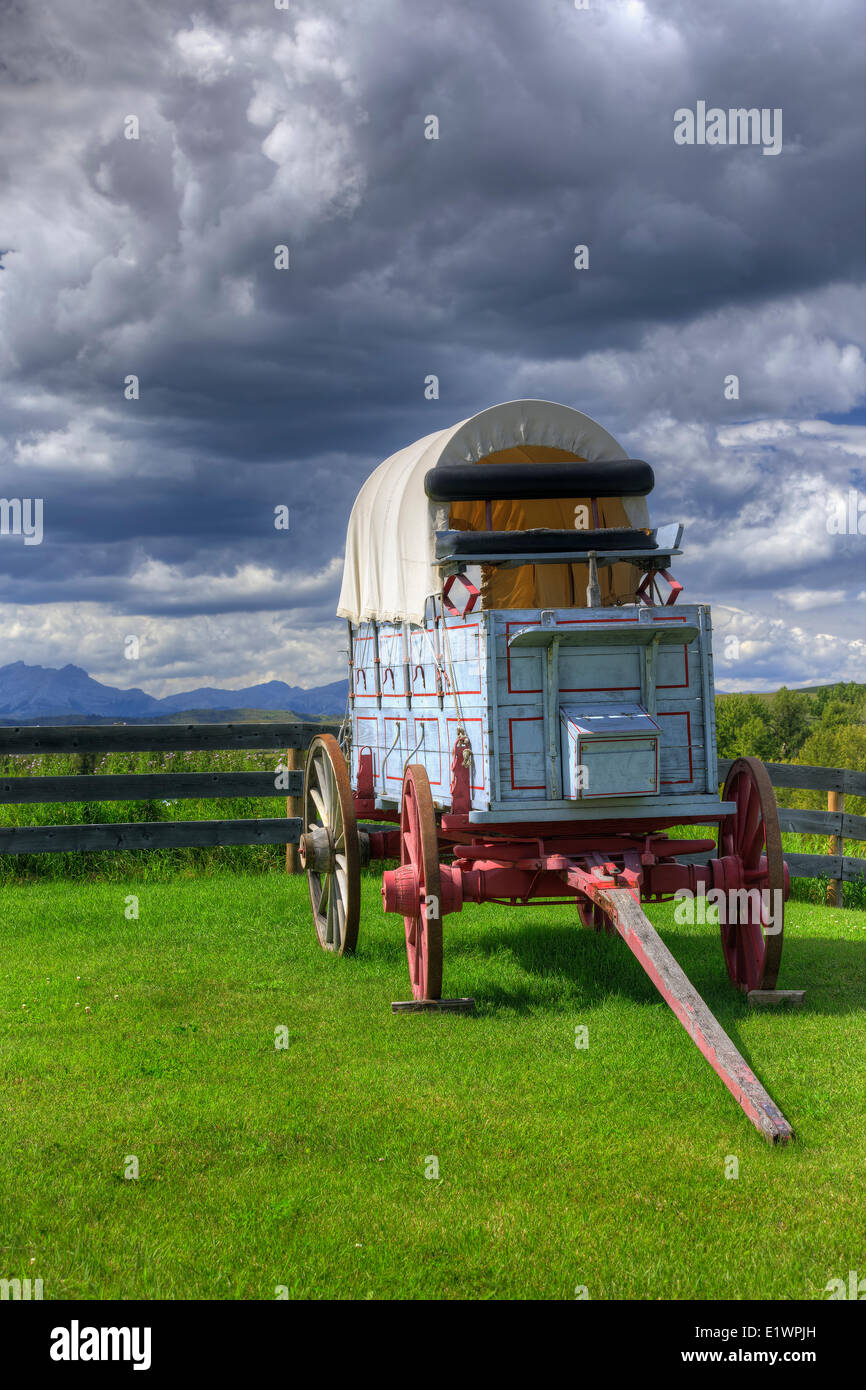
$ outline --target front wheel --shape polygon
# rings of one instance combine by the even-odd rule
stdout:
[[[437,1000],[441,998],[443,955],[441,879],[437,827],[428,774],[422,763],[406,767],[402,791],[401,822],[401,868],[413,870],[412,913],[404,916],[405,939],[413,997],[417,1000]]]
[[[722,820],[719,828],[718,859],[725,892],[725,919],[721,926],[722,947],[730,979],[742,992],[775,988],[782,954],[786,882],[778,810],[774,791],[764,764],[755,757],[738,758],[729,769],[721,799],[736,802],[736,812]]]

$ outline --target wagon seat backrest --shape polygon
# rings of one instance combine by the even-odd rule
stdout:
[[[577,498],[450,502],[449,527],[461,531],[517,531],[535,528],[574,529],[576,518],[588,516],[591,529],[631,526],[621,497]],[[588,563],[527,565],[506,569],[488,565],[482,567],[482,606],[487,609],[586,608]],[[585,462],[583,457],[559,448],[527,445],[496,451],[479,460],[479,465],[572,462]],[[634,567],[617,563],[600,570],[599,577],[603,606],[637,602]]]

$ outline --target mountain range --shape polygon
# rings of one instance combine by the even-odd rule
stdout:
[[[158,699],[137,688],[119,689],[96,681],[81,667],[69,664],[60,669],[29,665],[20,661],[0,667],[0,718],[21,720],[74,715],[125,718],[151,717],[158,719],[184,710],[237,709],[290,711],[298,715],[313,717],[343,715],[346,706],[348,685],[346,679],[307,689],[276,680],[239,689],[204,687]]]

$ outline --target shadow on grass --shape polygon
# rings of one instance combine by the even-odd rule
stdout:
[[[509,986],[485,980],[474,985],[477,1006],[506,1007],[518,1012],[570,1009],[577,999],[588,1006],[614,994],[641,1004],[658,1000],[660,1007],[668,1007],[620,937],[592,931],[571,923],[525,922],[506,926],[500,932],[481,931],[449,941],[446,921],[445,978],[457,981],[460,977],[459,961],[507,952],[525,972],[521,983]],[[861,1011],[866,1003],[866,943],[842,938],[788,938],[784,943],[779,988],[806,989],[806,1001],[799,1012],[831,1016]],[[695,988],[726,1028],[750,1014],[749,1002],[729,983],[718,933],[710,931],[704,936],[686,935],[662,929],[660,935]],[[556,994],[549,987],[551,980],[567,986]]]

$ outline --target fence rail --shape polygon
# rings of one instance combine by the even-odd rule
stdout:
[[[0,727],[0,754],[79,753],[86,764],[90,755],[109,752],[264,750],[305,749],[317,733],[337,733],[339,723],[273,722],[236,724]],[[276,765],[273,772],[258,772],[94,774],[89,770],[73,776],[4,776],[0,782],[0,804],[25,804],[110,801],[213,799],[240,797],[287,797],[289,811],[296,813],[303,786],[303,770],[294,767],[282,772],[278,786]],[[297,845],[302,829],[298,814],[278,818],[112,823],[0,828],[0,854],[14,854],[103,850],[149,850],[166,848],[269,844]]]
[[[764,763],[774,787],[825,791],[866,797],[866,771],[788,764]],[[718,759],[719,778],[723,781],[734,760]]]
[[[0,804],[24,804],[165,799],[174,800],[240,797],[300,796],[303,789],[303,770],[289,770],[281,773],[278,788],[276,771],[272,772],[245,771],[213,773],[104,774],[33,777],[7,777],[0,781]]]
[[[38,754],[62,752],[94,753],[111,752],[184,751],[253,749],[305,748],[317,733],[338,731],[339,722],[262,722],[214,724],[92,725],[0,727],[0,754]]]
[[[47,852],[270,844],[286,844],[293,864],[292,849],[301,835],[300,804],[304,772],[296,766],[298,750],[305,749],[316,734],[339,731],[338,723],[272,722],[237,724],[36,726],[0,727],[0,754],[79,753],[82,757],[83,771],[75,776],[4,776],[0,781],[0,804],[37,804],[75,802],[217,799],[243,797],[287,797],[288,816],[276,818],[116,823],[0,828],[0,854],[23,854]],[[845,840],[866,840],[866,817],[844,811],[845,794],[866,797],[866,771],[765,763],[773,787],[827,791],[828,810],[779,809],[781,830],[829,837],[828,855],[785,853],[793,877],[829,876],[837,903],[842,903],[842,883],[866,876],[866,859],[844,855]],[[223,751],[232,749],[288,751],[288,762],[277,783],[277,771],[185,772],[94,774],[90,765],[93,754],[115,752]],[[732,761],[719,759],[719,776],[724,779]]]
[[[0,828],[0,854],[27,854],[47,852],[109,850],[152,850],[165,848],[298,843],[301,831],[301,818],[284,817],[280,818],[247,818],[235,820],[110,823],[78,825]]]
[[[866,840],[866,817],[844,812],[845,794],[866,797],[866,772],[846,769],[765,763],[773,788],[827,791],[828,797],[827,810],[801,810],[779,807],[779,818],[781,831],[828,836],[830,852],[826,855],[807,854],[785,851],[784,857],[792,877],[808,878],[825,877],[829,879],[828,902],[842,906],[844,882],[866,878],[866,859],[844,855],[845,839]],[[720,760],[718,764],[720,779],[724,780],[733,760]]]

